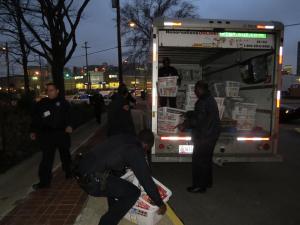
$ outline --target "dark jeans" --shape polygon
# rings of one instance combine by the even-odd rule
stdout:
[[[213,152],[216,144],[217,139],[209,139],[205,140],[198,140],[194,141],[194,149],[192,157],[192,172],[193,186],[198,187],[206,188],[210,186],[212,186],[213,180],[213,174],[212,170],[213,164],[212,160],[213,156]]]
[[[160,105],[160,107],[164,107],[167,106],[168,101],[169,99],[169,107],[174,108],[178,107],[177,106],[176,101],[176,97],[159,97]]]
[[[70,135],[66,133],[62,131],[60,132],[51,132],[38,135],[40,147],[42,151],[42,158],[41,162],[39,166],[39,178],[41,183],[47,185],[51,183],[52,177],[52,172],[53,164],[55,156],[56,149],[60,150],[59,151],[60,157],[62,163],[62,167],[66,174],[70,173],[71,160],[70,147]]]
[[[140,195],[140,190],[135,186],[129,182],[122,179],[118,177],[112,175],[107,178],[107,183],[105,191],[101,191],[100,187],[100,183],[93,181],[85,187],[81,187],[90,195],[97,197],[107,197],[109,209],[100,219],[99,225],[117,225],[119,222],[126,214],[132,207],[138,199]]]

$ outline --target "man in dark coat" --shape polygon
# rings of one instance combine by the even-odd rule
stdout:
[[[158,77],[178,76],[178,84],[180,84],[180,80],[179,75],[177,71],[174,67],[170,66],[170,59],[167,57],[166,56],[163,60],[163,67],[159,68],[158,75]],[[176,102],[176,97],[159,97],[160,107],[163,107],[167,106],[169,100],[169,106],[173,108],[175,108],[177,107]]]
[[[108,128],[107,126],[108,131],[107,132],[108,136],[111,136],[119,134],[135,134],[135,129],[132,117],[128,99],[128,93],[129,93],[127,88],[125,84],[121,84],[118,89],[118,92],[112,97],[112,101],[108,107]]]
[[[70,108],[70,104],[63,98],[59,97],[59,90],[54,83],[49,83],[47,86],[47,93],[48,97],[41,99],[36,105],[32,117],[31,131],[30,136],[32,140],[37,140],[42,151],[42,160],[39,167],[39,176],[40,182],[33,185],[34,189],[48,188],[50,185],[52,177],[52,169],[56,150],[58,147],[62,163],[62,167],[65,172],[67,178],[71,178],[70,165],[71,167],[70,140],[70,133],[72,133],[72,126]]]
[[[194,144],[194,148],[192,158],[192,172],[193,182],[192,186],[187,188],[188,191],[194,193],[204,193],[206,189],[212,186],[212,164],[213,152],[218,138],[220,134],[220,121],[217,103],[214,98],[210,93],[208,89],[208,85],[202,81],[198,81],[195,86],[195,93],[198,98],[197,102],[195,104],[195,110],[187,113],[184,123],[179,125],[179,129],[183,131],[187,128],[192,129],[192,139]]]
[[[91,104],[94,108],[95,115],[97,123],[100,124],[101,124],[102,113],[104,109],[104,100],[103,96],[99,92],[95,92],[95,94],[94,92],[90,99]]]
[[[129,168],[133,171],[139,182],[152,200],[159,208],[158,213],[160,214],[164,214],[166,210],[166,206],[162,200],[155,184],[151,176],[149,168],[145,159],[146,152],[151,150],[154,142],[154,134],[149,130],[144,130],[139,133],[138,137],[130,134],[122,134],[111,137],[102,143],[95,147],[89,152],[81,156],[75,169],[74,170],[79,184],[85,192],[95,197],[107,197],[108,201],[109,209],[100,219],[99,225],[117,225],[119,222],[136,202],[140,195],[140,189],[131,183],[120,178],[117,174],[120,174],[125,168]]]

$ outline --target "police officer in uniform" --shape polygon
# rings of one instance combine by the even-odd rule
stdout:
[[[74,171],[80,186],[90,195],[97,197],[107,197],[109,208],[106,214],[103,215],[100,220],[99,225],[117,225],[119,222],[136,202],[140,195],[140,191],[136,186],[129,182],[120,178],[120,173],[126,168],[130,168],[133,172],[151,199],[159,208],[158,213],[160,214],[164,214],[166,210],[166,206],[162,200],[155,184],[151,176],[145,157],[146,152],[151,150],[154,142],[154,134],[149,130],[144,130],[139,133],[138,137],[130,134],[122,134],[113,136],[108,139],[99,145],[94,147],[91,151],[81,156]]]
[[[170,60],[168,57],[164,57],[166,58],[163,58],[163,67],[159,68],[158,75],[158,77],[176,76],[178,76],[178,84],[180,84],[181,79],[177,71],[174,67],[170,66]],[[167,106],[169,100],[169,106],[173,108],[176,108],[177,106],[176,101],[176,97],[159,97],[160,107],[164,107]]]
[[[66,179],[71,178],[71,173],[70,168],[71,164],[70,143],[70,133],[72,133],[72,129],[70,109],[69,103],[63,98],[59,97],[59,90],[54,83],[49,83],[47,86],[47,93],[48,97],[41,99],[36,105],[33,112],[32,118],[31,131],[30,135],[32,140],[37,140],[42,151],[42,159],[39,166],[39,183],[33,185],[33,189],[37,190],[38,189],[50,187],[52,176],[52,170],[56,149],[58,149],[62,163],[62,167],[66,175]]]
[[[194,145],[194,149],[192,157],[192,174],[193,182],[192,186],[187,188],[187,191],[193,193],[202,193],[206,192],[206,189],[212,187],[212,164],[213,152],[218,138],[220,133],[220,121],[217,103],[212,95],[210,94],[207,83],[202,81],[198,81],[195,86],[195,93],[198,98],[197,102],[195,103],[195,107],[194,111],[190,111],[186,114],[186,118],[183,124],[181,124],[178,126],[181,131],[183,131],[187,128],[192,129],[192,137]]]

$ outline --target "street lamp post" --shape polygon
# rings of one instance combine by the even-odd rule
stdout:
[[[120,23],[121,23],[120,20],[121,17],[120,12],[120,0],[112,0],[112,7],[115,8],[116,8],[117,14],[117,32],[118,50],[118,65],[119,79],[119,83],[123,83],[123,78],[122,61],[122,55],[121,38],[121,33],[120,28],[121,30]]]
[[[10,80],[10,68],[9,57],[8,44],[6,41],[5,46],[6,47],[2,47],[2,50],[5,51],[6,66],[7,72],[7,88],[9,88]]]

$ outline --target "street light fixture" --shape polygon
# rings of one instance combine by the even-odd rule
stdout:
[[[132,21],[129,22],[129,27],[134,28],[136,27],[136,23]]]

